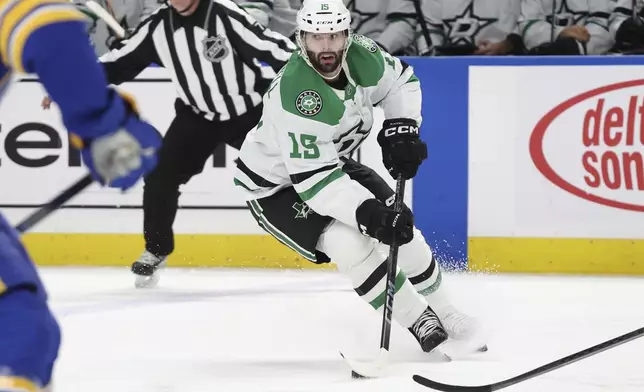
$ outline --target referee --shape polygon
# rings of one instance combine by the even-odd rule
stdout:
[[[117,85],[133,79],[150,64],[155,63],[169,70],[178,95],[175,105],[176,115],[165,135],[156,169],[145,178],[143,199],[145,251],[131,267],[136,277],[135,287],[147,287],[155,285],[158,280],[157,269],[165,265],[167,257],[174,251],[174,234],[172,228],[177,211],[180,186],[202,171],[206,161],[221,142],[239,149],[246,135],[259,121],[262,111],[262,96],[278,71],[286,62],[296,47],[288,38],[264,28],[231,0],[171,0],[139,25],[122,48],[107,53],[99,59],[104,65],[109,83]],[[260,66],[259,62],[268,64],[273,70]]]

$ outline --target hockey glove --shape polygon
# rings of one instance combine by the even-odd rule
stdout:
[[[378,135],[377,140],[382,149],[383,161],[385,167],[394,179],[400,174],[406,179],[410,179],[415,176],[422,161],[427,158],[427,146],[419,137],[419,129],[415,120],[400,118],[398,119],[389,119],[384,121],[383,128]]]
[[[360,231],[364,234],[376,239],[387,245],[391,245],[394,241],[399,245],[408,244],[413,238],[413,216],[408,209],[400,213],[386,206],[376,199],[368,199],[359,206],[356,211],[356,217]]]
[[[83,161],[96,181],[106,186],[125,190],[135,185],[137,181],[156,166],[157,160],[157,152],[161,145],[162,136],[153,126],[139,118],[133,102],[125,98],[128,109],[124,122],[120,128],[112,132],[85,141],[76,135],[71,134],[71,142],[74,147],[80,148]]]

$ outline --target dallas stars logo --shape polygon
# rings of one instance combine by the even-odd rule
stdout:
[[[293,204],[292,208],[297,211],[296,216],[295,214],[295,219],[307,219],[310,213],[311,214],[315,212],[305,203],[304,202],[300,203],[297,202]]]
[[[567,3],[567,0],[562,0],[558,8],[555,13],[554,18],[554,24],[553,21],[553,16],[550,12],[545,19],[550,23],[556,26],[562,27],[566,27],[571,26],[577,24],[588,16],[588,11],[573,11]]]
[[[315,91],[311,90],[307,90],[299,94],[296,100],[296,109],[302,114],[306,116],[313,116],[317,114],[321,111],[322,107],[322,100],[320,95]]]
[[[374,53],[377,51],[378,47],[376,43],[371,39],[367,37],[357,34],[356,33],[353,37],[354,41],[360,45],[366,48],[369,52]]]
[[[476,15],[474,11],[474,1],[471,1],[462,13],[450,19],[444,19],[443,23],[447,32],[447,37],[452,44],[456,44],[473,45],[477,34],[485,27],[497,22],[499,18],[487,18]]]

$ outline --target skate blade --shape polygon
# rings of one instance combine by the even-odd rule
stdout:
[[[135,287],[140,289],[149,288],[155,287],[158,283],[160,279],[158,273],[154,273],[153,275],[149,276],[136,276],[135,283]]]
[[[456,360],[461,359],[471,359],[482,355],[488,351],[488,347],[487,344],[475,341],[449,339],[441,346],[446,355]]]
[[[388,351],[382,347],[378,356],[374,361],[364,361],[352,359],[347,357],[341,352],[339,353],[351,369],[351,375],[354,379],[377,378],[386,374],[388,362]]]

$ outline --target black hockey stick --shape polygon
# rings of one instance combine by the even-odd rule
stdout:
[[[432,42],[431,37],[426,21],[424,13],[423,13],[420,0],[413,0],[414,5],[419,23],[421,27],[422,32],[426,42],[427,47],[429,50],[432,46]]]
[[[418,375],[413,376],[414,381],[424,386],[435,390],[449,392],[486,392],[497,391],[552,371],[571,364],[620,345],[644,336],[644,327],[631,332],[586,349],[547,364],[518,376],[506,380],[491,384],[479,386],[462,386],[445,384],[430,380]]]
[[[53,199],[45,204],[17,225],[15,229],[20,233],[24,233],[49,215],[94,182],[93,177],[89,174],[88,174],[76,182],[62,192]]]
[[[386,293],[381,330],[380,355],[374,362],[364,362],[349,360],[341,353],[342,357],[348,362],[352,370],[352,377],[357,378],[366,378],[377,377],[380,373],[383,367],[387,364],[391,332],[391,326],[395,288],[395,284],[398,254],[399,245],[394,242],[390,247],[388,259],[387,270]],[[403,203],[406,180],[400,174],[397,179],[394,200],[394,210],[399,213],[403,212]]]

